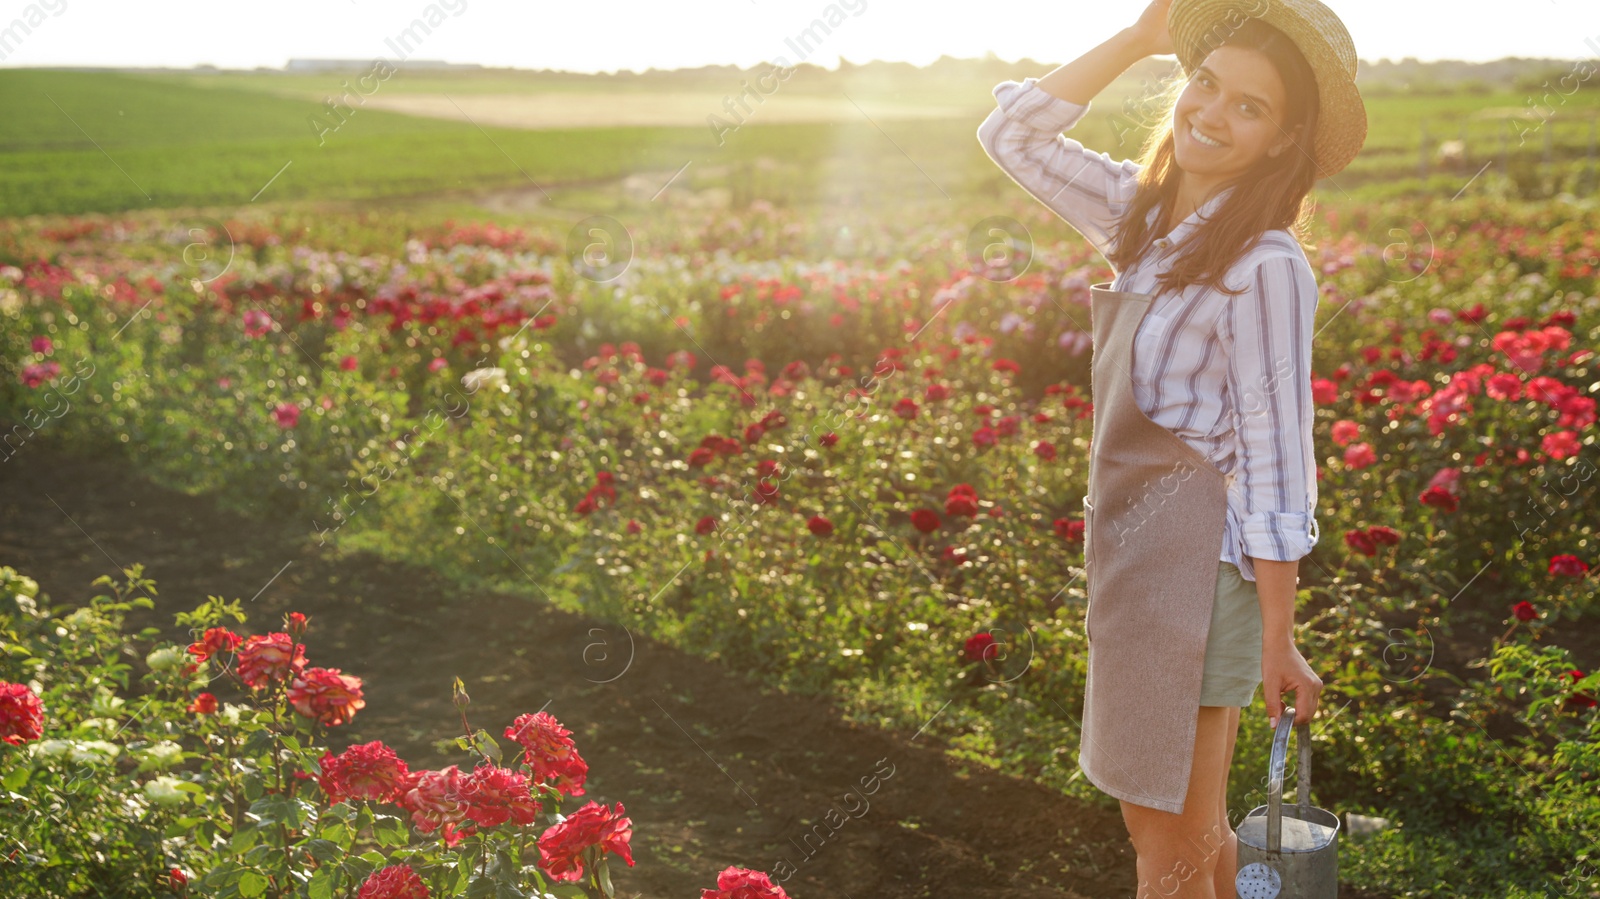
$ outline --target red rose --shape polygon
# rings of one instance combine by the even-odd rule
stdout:
[[[1312,384],[1313,404],[1320,406],[1326,406],[1335,403],[1338,397],[1338,387],[1334,382],[1321,378],[1314,378]]]
[[[1445,512],[1455,512],[1459,505],[1456,496],[1447,489],[1435,486],[1427,488],[1419,497],[1419,501],[1423,504],[1438,508]]]
[[[237,651],[237,670],[240,678],[250,689],[258,689],[270,683],[289,680],[303,669],[306,663],[303,653],[303,645],[295,643],[289,634],[280,632],[263,636],[259,635],[249,637]]]
[[[1376,545],[1396,545],[1400,542],[1401,536],[1395,529],[1385,526],[1372,526],[1367,529],[1367,534]]]
[[[914,511],[911,515],[911,523],[918,530],[924,533],[928,533],[938,528],[940,523],[937,513],[930,509],[922,508]]]
[[[837,434],[833,432],[829,432],[821,437],[819,441],[823,447],[831,447],[837,444],[839,438]]]
[[[947,497],[945,511],[948,516],[975,516],[978,512],[976,491],[968,484],[961,484],[951,489]]]
[[[1070,542],[1083,542],[1084,521],[1080,519],[1057,518],[1053,523],[1054,530],[1057,535]]]
[[[695,529],[697,534],[702,535],[707,535],[713,532],[716,528],[717,524],[716,519],[712,516],[708,515],[701,518],[697,523]]]
[[[171,867],[168,873],[168,885],[171,891],[175,893],[182,894],[186,891],[188,880],[187,876],[181,868],[175,867]]]
[[[1548,572],[1553,575],[1576,577],[1583,577],[1589,572],[1589,566],[1573,555],[1567,554],[1552,556],[1548,566]]]
[[[718,875],[717,890],[703,890],[701,899],[789,899],[788,895],[781,886],[774,885],[766,874],[748,869],[730,866]]]
[[[463,836],[455,829],[466,819],[467,805],[460,795],[462,776],[456,765],[440,770],[429,770],[411,773],[408,780],[408,788],[395,804],[411,813],[413,822],[420,832],[428,835],[439,829],[447,845],[453,846]]]
[[[997,656],[998,651],[995,647],[996,640],[990,632],[980,632],[970,637],[965,641],[964,654],[968,661],[980,661],[987,657],[992,659]]]
[[[410,787],[410,775],[407,764],[396,756],[393,750],[380,741],[373,741],[369,743],[351,746],[337,757],[326,751],[319,763],[321,773],[317,780],[331,804],[354,799],[390,802],[398,802]]]
[[[538,839],[542,867],[554,879],[561,882],[574,882],[583,878],[583,852],[593,846],[599,846],[602,852],[611,852],[621,856],[630,867],[634,864],[629,843],[631,836],[631,820],[625,817],[625,806],[619,801],[614,812],[605,806],[591,801],[561,822],[547,829]]]
[[[985,425],[980,427],[974,431],[972,440],[976,446],[993,446],[997,441],[997,434],[995,430],[989,426]]]
[[[1376,454],[1370,444],[1364,442],[1354,444],[1348,447],[1344,455],[1345,464],[1353,469],[1361,469],[1374,464],[1377,460]]]
[[[218,708],[217,698],[209,692],[202,692],[187,706],[187,710],[196,714],[207,715],[214,714]]]
[[[43,730],[43,709],[41,700],[28,686],[16,683],[0,682],[0,740],[14,746],[41,738]]]
[[[20,376],[24,384],[31,388],[36,388],[43,384],[54,380],[59,374],[61,367],[59,363],[52,361],[47,362],[30,364],[22,368]]]
[[[243,638],[224,627],[215,627],[206,629],[201,640],[191,644],[186,651],[196,657],[196,661],[203,661],[220,652],[235,650],[243,642]]]
[[[345,355],[340,362],[340,368],[345,371],[354,371],[358,366],[358,361],[354,355]]]
[[[430,893],[425,883],[413,869],[405,865],[391,865],[373,872],[362,884],[355,899],[429,899]]]
[[[365,704],[361,691],[362,682],[358,677],[342,675],[339,669],[314,667],[305,669],[291,683],[288,693],[289,702],[298,713],[327,726],[337,726],[348,722]]]
[[[291,612],[286,615],[284,621],[286,631],[292,636],[296,638],[303,636],[306,630],[309,617],[299,612]]]
[[[1539,615],[1534,606],[1529,601],[1522,601],[1515,604],[1512,608],[1513,614],[1516,619],[1524,622],[1536,619]]]
[[[570,732],[547,712],[519,715],[504,732],[504,736],[524,747],[523,761],[532,770],[536,782],[548,783],[563,794],[576,796],[585,794],[583,784],[586,778],[587,766],[570,738]]]
[[[1363,530],[1350,530],[1345,533],[1344,540],[1349,548],[1366,556],[1372,556],[1376,554],[1376,547],[1371,537]]]
[[[1597,703],[1595,698],[1586,693],[1575,693],[1567,699],[1566,704],[1573,707],[1595,707]],[[1585,672],[1573,668],[1566,676],[1575,683],[1585,678]]]
[[[832,523],[826,518],[819,514],[813,516],[808,520],[807,525],[811,533],[817,536],[828,536],[833,533],[834,527]]]
[[[460,780],[460,797],[467,805],[466,817],[481,827],[494,827],[509,821],[519,825],[533,824],[542,806],[533,797],[532,788],[527,775],[486,763],[478,767],[467,777]]]
[[[895,403],[893,407],[893,413],[904,419],[911,420],[917,418],[919,406],[915,401],[909,398],[902,398]]]
[[[631,535],[635,535],[641,532],[642,527],[638,521],[630,518],[625,527],[626,533]]]
[[[280,428],[287,429],[293,428],[297,425],[301,411],[295,404],[285,402],[279,404],[274,408],[273,415],[276,422]]]
[[[1040,440],[1035,446],[1033,452],[1041,459],[1047,461],[1053,461],[1057,456],[1057,451],[1053,444],[1047,441]]]

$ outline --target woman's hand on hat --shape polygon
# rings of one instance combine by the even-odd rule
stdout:
[[[1274,726],[1285,705],[1282,698],[1285,693],[1294,692],[1295,724],[1309,723],[1315,714],[1323,684],[1293,643],[1286,641],[1268,641],[1263,645],[1262,668],[1264,697],[1270,725]]]
[[[1168,15],[1172,0],[1152,0],[1142,13],[1137,21],[1130,29],[1146,50],[1147,55],[1166,55],[1174,53],[1174,46],[1168,28]]]

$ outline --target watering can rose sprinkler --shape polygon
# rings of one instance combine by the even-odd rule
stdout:
[[[1309,723],[1294,724],[1295,708],[1286,706],[1277,721],[1269,764],[1269,802],[1250,811],[1236,829],[1238,870],[1235,887],[1239,899],[1338,899],[1337,840],[1340,822],[1336,814],[1310,804],[1310,742]],[[1285,812],[1282,806],[1284,772],[1291,726],[1296,733],[1299,755],[1296,771],[1298,802]]]

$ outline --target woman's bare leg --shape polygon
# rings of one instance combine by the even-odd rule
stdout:
[[[1222,775],[1222,784],[1218,801],[1218,812],[1224,840],[1214,875],[1215,896],[1219,899],[1237,899],[1235,884],[1237,873],[1237,838],[1230,821],[1230,814],[1227,804],[1227,787],[1241,711],[1241,707],[1228,707],[1229,719]]]
[[[1193,767],[1182,813],[1175,814],[1123,801],[1120,806],[1137,854],[1138,899],[1216,899],[1214,874],[1227,836],[1226,824],[1218,824],[1218,810],[1226,797],[1221,793],[1230,714],[1227,706],[1199,706],[1195,739]]]

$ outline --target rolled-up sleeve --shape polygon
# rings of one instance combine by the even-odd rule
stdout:
[[[1239,511],[1244,554],[1257,559],[1295,561],[1308,554],[1320,535],[1315,516],[1317,485],[1312,431],[1315,411],[1311,390],[1311,354],[1315,312],[1319,297],[1314,274],[1305,256],[1270,255],[1245,274],[1247,289],[1232,299],[1218,329],[1218,338],[1229,359],[1227,389],[1232,400],[1236,458],[1235,483],[1243,504]]]
[[[1132,160],[1114,161],[1105,153],[1088,150],[1080,142],[1062,135],[1086,114],[1090,106],[1061,99],[1037,86],[1037,78],[1029,77],[1020,82],[1007,80],[992,90],[999,105],[978,128],[978,138],[986,153],[1009,177],[1080,232],[1103,255],[1110,253],[1113,232],[1137,185],[1139,165]]]

